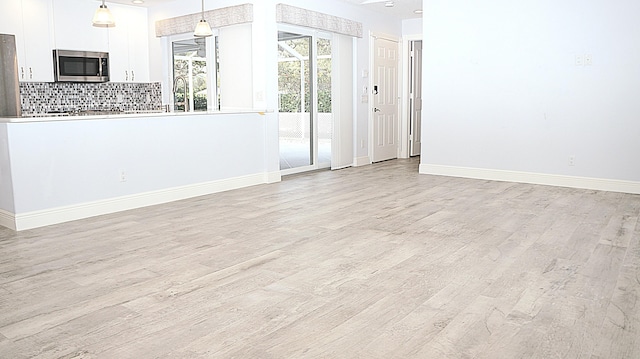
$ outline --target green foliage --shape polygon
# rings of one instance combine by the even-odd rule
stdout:
[[[278,83],[279,89],[280,112],[301,112],[302,108],[302,99],[304,96],[304,112],[310,112],[310,81],[309,62],[307,59],[309,56],[309,38],[300,38],[286,41],[286,44],[306,60],[301,61],[290,53],[279,47],[279,58],[278,69],[279,79]],[[320,113],[331,113],[331,59],[325,56],[331,54],[330,40],[319,40],[317,48],[319,56],[323,56],[316,61],[318,81],[318,97],[315,102]],[[304,68],[304,72],[300,70],[302,65]],[[304,75],[304,82],[300,77]]]
[[[195,111],[206,111],[207,109],[207,98],[206,94],[204,95],[200,94],[196,94],[194,97],[194,105]]]
[[[194,99],[193,100],[195,111],[207,111],[207,85],[206,76],[207,70],[206,61],[198,60],[194,59],[191,63],[192,69],[192,77]],[[175,76],[180,76],[187,80],[189,76],[189,70],[188,61],[176,59],[174,62],[174,72]],[[181,111],[185,110],[185,104],[178,104],[183,102],[185,97],[183,84],[181,83],[176,92],[174,101],[177,105],[175,106],[175,110]],[[197,53],[187,53],[183,55],[195,56]]]

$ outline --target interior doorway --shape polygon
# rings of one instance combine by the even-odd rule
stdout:
[[[421,152],[421,135],[422,91],[422,40],[410,41],[410,70],[409,79],[410,83],[409,110],[409,156],[418,156]]]
[[[296,31],[278,31],[278,79],[279,95],[278,99],[279,125],[280,169],[283,175],[321,168],[328,168],[331,164],[331,154],[333,127],[332,100],[332,51],[330,38]]]
[[[377,162],[397,158],[399,137],[398,128],[398,115],[399,111],[398,90],[399,42],[393,39],[373,35],[373,72],[372,95],[373,99],[372,148],[371,162]]]

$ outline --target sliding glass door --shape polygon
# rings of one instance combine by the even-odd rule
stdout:
[[[307,34],[297,31],[278,31],[279,121],[280,167],[283,174],[293,173],[331,166],[331,143],[333,122],[331,96],[332,92],[331,79],[332,64],[331,59],[331,41],[327,38],[320,38],[315,34]]]

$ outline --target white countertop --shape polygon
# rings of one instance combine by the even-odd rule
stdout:
[[[184,116],[222,115],[235,114],[243,114],[254,113],[258,114],[273,113],[275,110],[253,109],[245,110],[234,110],[191,112],[148,112],[134,113],[112,114],[88,115],[64,115],[60,116],[52,115],[34,116],[30,115],[21,117],[0,117],[0,123],[28,123],[49,122],[72,121],[82,121],[95,120],[114,119],[112,120],[131,118],[141,118],[162,117],[173,116],[177,117]]]

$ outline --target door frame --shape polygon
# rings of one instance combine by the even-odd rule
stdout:
[[[396,117],[399,121],[398,126],[398,136],[397,141],[398,145],[397,158],[400,158],[401,140],[404,134],[401,135],[401,130],[400,126],[403,121],[401,118],[402,110],[404,107],[403,101],[401,101],[405,79],[401,77],[404,60],[403,59],[405,55],[402,52],[401,39],[392,35],[371,31],[369,32],[369,67],[371,75],[369,76],[368,85],[367,118],[368,116],[368,153],[370,161],[373,161],[373,153],[375,140],[374,135],[374,106],[373,89],[375,78],[374,68],[375,50],[375,39],[380,38],[398,43],[398,50],[399,58],[398,66],[397,87],[396,92],[401,98],[397,100],[398,106],[398,112]],[[408,141],[408,137],[405,139]]]
[[[399,129],[400,137],[399,146],[400,144],[399,158],[410,158],[410,122],[411,118],[410,114],[410,110],[411,72],[410,42],[415,41],[422,41],[423,39],[422,35],[407,35],[402,38],[402,75],[401,79],[402,85],[402,90],[401,94],[403,101],[401,101],[401,112]]]

